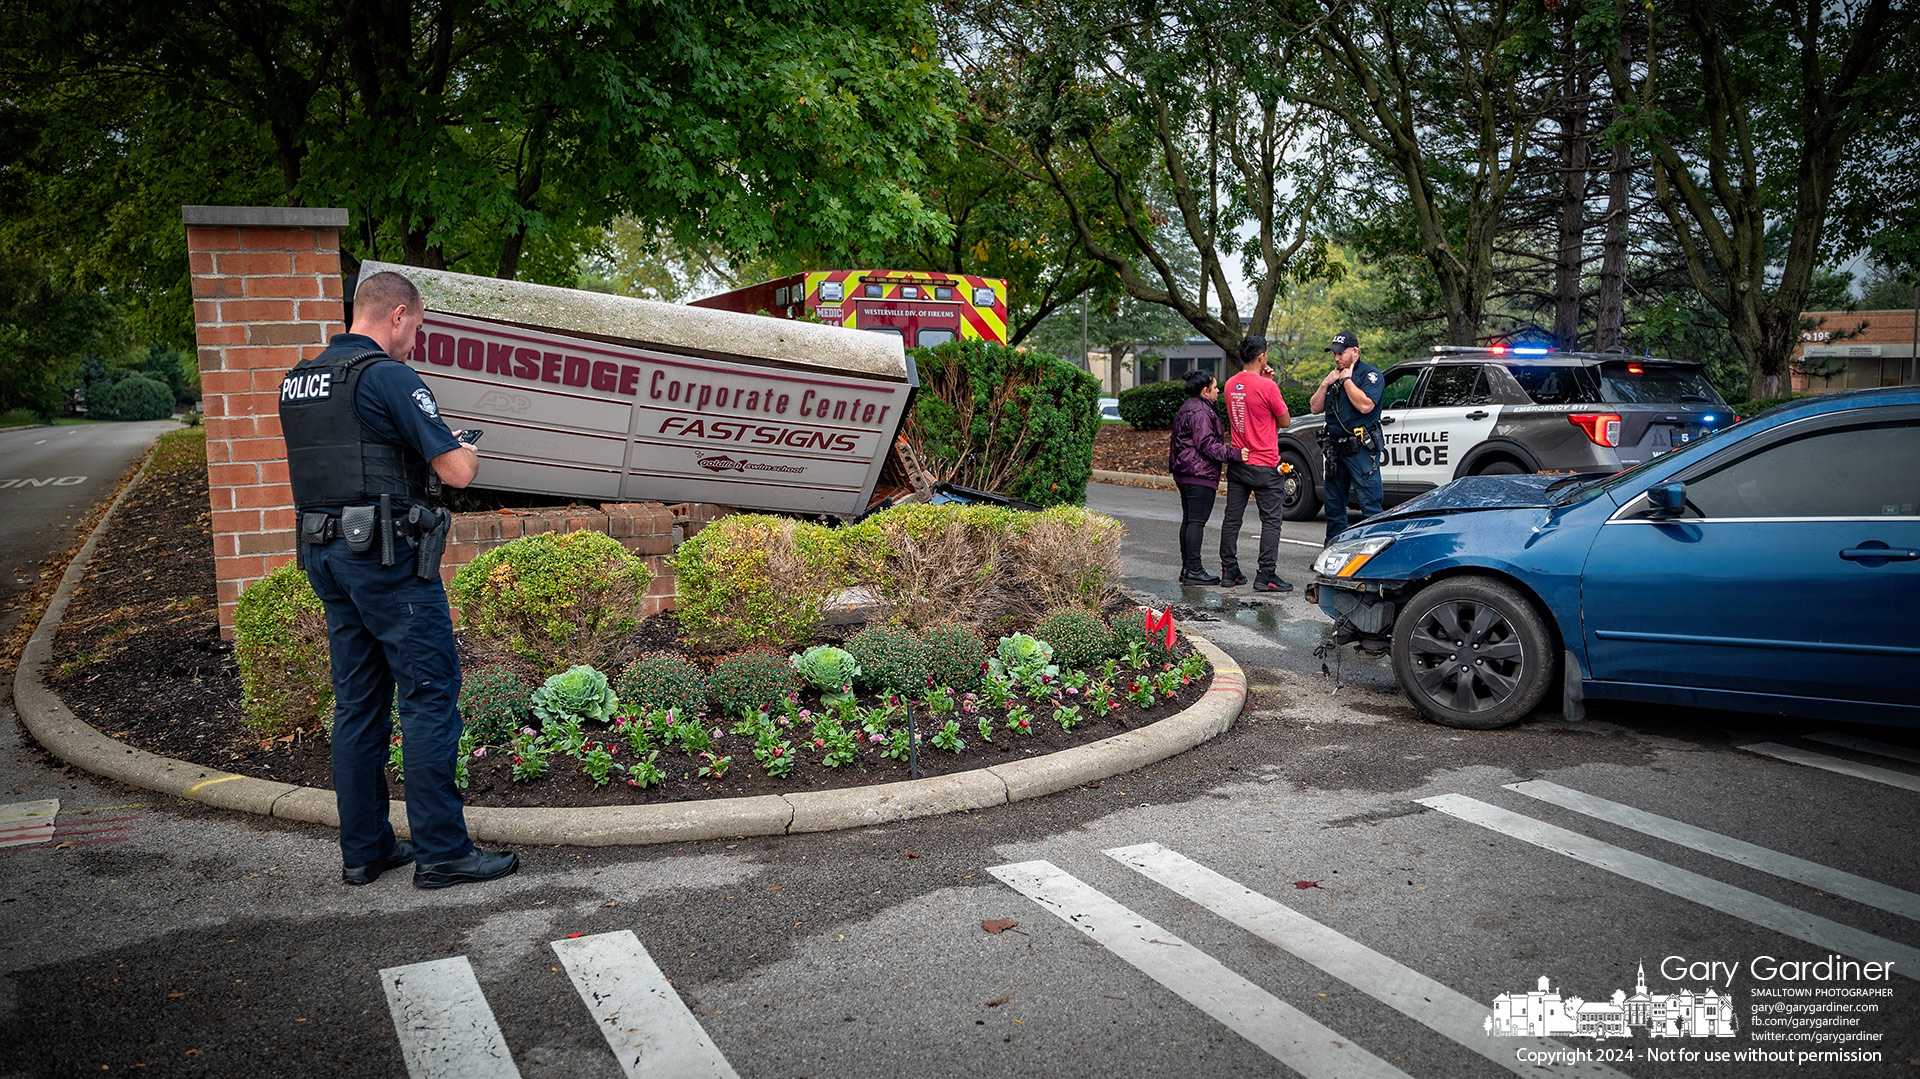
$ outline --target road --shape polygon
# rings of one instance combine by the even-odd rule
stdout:
[[[1914,838],[1920,762],[1913,735],[1649,708],[1600,713],[1578,724],[1548,716],[1499,732],[1456,732],[1416,722],[1392,692],[1355,685],[1336,695],[1312,658],[1304,602],[1289,597],[1204,627],[1233,651],[1254,654],[1252,710],[1225,736],[1158,767],[1013,807],[847,832],[642,848],[524,848],[521,874],[486,886],[418,893],[399,872],[366,889],[344,889],[328,831],[174,804],[47,768],[30,747],[7,745],[0,766],[12,799],[62,798],[54,844],[0,850],[0,903],[9,940],[0,961],[0,1075],[371,1075],[1109,1076],[1609,1074],[1691,1076],[1907,1075],[1920,1045],[1920,853]],[[1642,963],[1649,995],[1706,1023],[1706,991],[1729,994],[1734,1037],[1540,1040],[1488,1032],[1496,997],[1538,987],[1605,1005],[1618,989],[1631,1005]],[[1136,588],[1155,590],[1152,497],[1098,489],[1094,499],[1129,519],[1128,571]],[[1878,1060],[1791,1062],[1798,1052],[1869,1052]],[[1593,1054],[1572,1070],[1529,1066],[1554,1054]],[[1791,967],[1835,956],[1850,968]]]

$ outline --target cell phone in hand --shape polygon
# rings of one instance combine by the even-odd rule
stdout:
[[[462,443],[472,444],[477,442],[484,433],[482,429],[475,428],[471,429],[464,429],[456,436]]]

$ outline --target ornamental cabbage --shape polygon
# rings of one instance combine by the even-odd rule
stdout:
[[[812,686],[821,691],[823,702],[829,704],[851,697],[850,686],[862,672],[862,668],[852,654],[845,650],[834,646],[818,645],[790,657],[791,665],[803,675]]]
[[[546,724],[566,722],[569,717],[582,721],[590,720],[605,723],[617,708],[617,699],[605,675],[591,666],[577,665],[550,677],[532,694],[530,703],[533,713]]]
[[[999,639],[997,656],[989,660],[990,673],[997,678],[1024,682],[1032,678],[1058,675],[1058,667],[1052,664],[1054,650],[1051,645],[1030,635],[1017,633]]]

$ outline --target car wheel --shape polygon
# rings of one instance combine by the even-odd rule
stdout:
[[[1392,637],[1392,665],[1401,688],[1418,709],[1436,723],[1463,729],[1494,729],[1520,720],[1539,704],[1554,681],[1558,659],[1542,616],[1526,598],[1508,585],[1480,576],[1445,579],[1420,591],[1402,606]]]
[[[1478,467],[1474,470],[1473,475],[1517,475],[1526,474],[1527,470],[1517,463],[1507,459],[1496,459]]]
[[[1313,519],[1320,510],[1322,500],[1317,491],[1313,473],[1304,457],[1293,450],[1284,449],[1280,452],[1283,494],[1283,519],[1296,521]]]

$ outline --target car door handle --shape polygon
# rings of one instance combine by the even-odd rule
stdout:
[[[1483,410],[1476,410],[1465,415],[1464,419],[1473,420],[1486,418],[1491,414]]]
[[[1396,418],[1391,416],[1381,418],[1381,426],[1391,425],[1396,422]]]
[[[1871,561],[1877,565],[1886,561],[1912,561],[1920,558],[1920,551],[1909,548],[1893,548],[1885,546],[1861,546],[1841,550],[1838,555],[1843,559],[1854,561]]]

